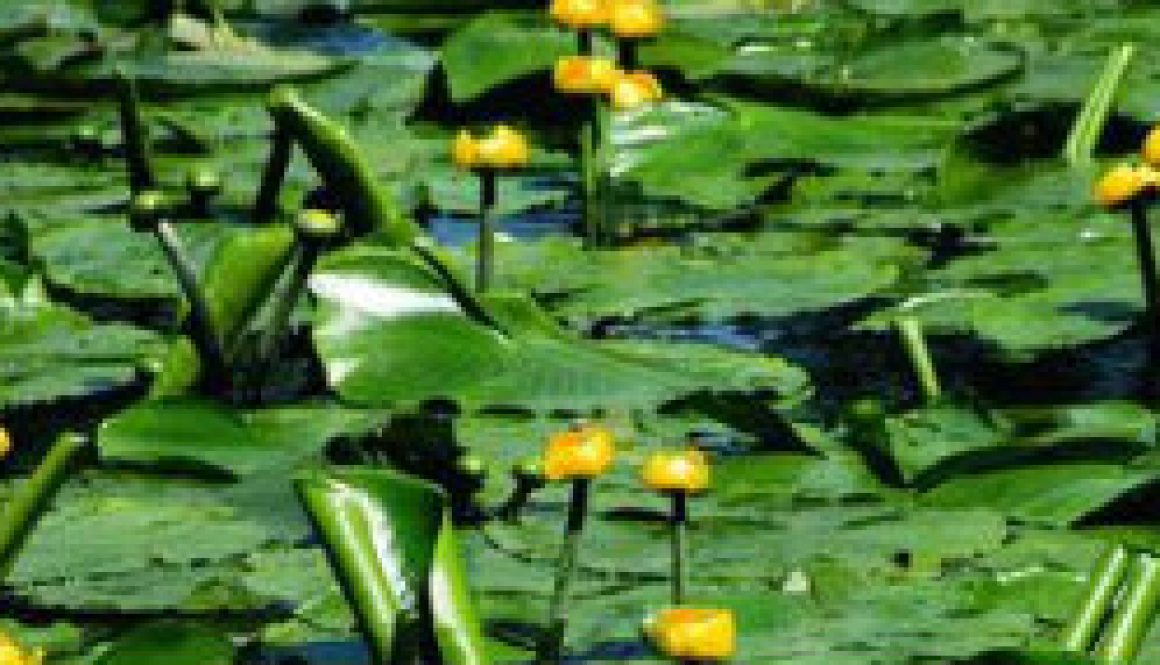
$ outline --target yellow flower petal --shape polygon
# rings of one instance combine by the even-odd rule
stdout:
[[[621,111],[630,111],[660,101],[663,97],[663,90],[660,83],[651,73],[643,71],[635,72],[622,72],[617,78],[611,89],[612,104],[615,109]]]

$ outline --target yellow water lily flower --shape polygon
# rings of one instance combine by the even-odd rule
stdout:
[[[552,19],[558,23],[569,28],[579,30],[596,28],[607,24],[609,19],[608,0],[553,0],[550,6],[549,12]]]
[[[646,71],[620,72],[611,88],[610,93],[613,107],[620,111],[629,111],[658,102],[664,97],[663,88],[654,75]]]
[[[12,451],[13,444],[11,436],[7,430],[0,425],[0,459],[4,458]]]
[[[594,478],[604,474],[611,466],[615,451],[614,440],[610,431],[598,425],[583,425],[554,435],[550,438],[544,457],[544,476],[551,481],[558,481],[568,479]]]
[[[584,56],[569,56],[558,59],[553,71],[553,82],[556,90],[566,94],[596,94],[609,93],[619,77],[619,72],[614,62],[607,58]]]
[[[41,665],[43,662],[44,654],[42,649],[26,650],[8,636],[0,632],[0,665]]]
[[[662,492],[684,492],[692,494],[706,490],[710,483],[710,467],[706,456],[702,451],[694,449],[679,451],[671,451],[654,453],[647,458],[642,468],[642,479],[645,485],[651,489]]]
[[[1094,195],[1097,202],[1106,207],[1113,208],[1124,205],[1147,192],[1155,189],[1158,182],[1157,174],[1150,167],[1121,164],[1104,175],[1096,184]]]
[[[609,11],[609,22],[612,32],[618,37],[624,39],[638,39],[651,37],[660,33],[665,23],[664,13],[659,3],[655,0],[611,0]]]
[[[477,139],[466,130],[461,130],[457,135],[452,146],[452,159],[457,167],[468,170],[481,168],[490,169],[508,169],[526,166],[530,159],[530,148],[527,138],[520,132],[509,126],[500,124],[494,127],[490,135]]]
[[[530,160],[530,148],[528,140],[523,134],[509,126],[500,124],[494,127],[490,135],[478,142],[478,159],[482,166],[495,169],[508,169],[526,166]]]
[[[644,629],[646,634],[660,652],[674,659],[704,661],[722,661],[731,658],[736,650],[736,625],[733,613],[729,610],[715,609],[673,608],[659,611],[646,619]]]
[[[1149,165],[1153,167],[1160,168],[1160,125],[1150,131],[1145,140],[1142,149],[1142,156],[1144,161]]]

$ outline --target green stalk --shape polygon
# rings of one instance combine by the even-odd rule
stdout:
[[[599,247],[600,241],[600,225],[597,214],[596,177],[595,161],[596,143],[595,100],[591,100],[592,108],[581,126],[579,135],[580,149],[580,163],[583,213],[583,219],[586,243],[589,248]]]
[[[613,231],[610,227],[612,218],[611,155],[611,115],[609,101],[602,95],[594,99],[596,124],[594,135],[595,147],[595,195],[598,207],[596,224],[600,246],[608,246]]]
[[[638,67],[639,60],[638,43],[635,39],[621,39],[617,41],[618,51],[618,57],[620,68],[626,71],[635,71]]]
[[[1160,348],[1160,295],[1157,288],[1157,269],[1154,246],[1151,235],[1147,212],[1148,202],[1139,196],[1130,203],[1130,212],[1145,300],[1146,328],[1152,339],[1154,348]]]
[[[1146,552],[1137,555],[1123,598],[1110,620],[1096,655],[1096,662],[1111,665],[1121,665],[1131,663],[1135,661],[1152,624],[1160,597],[1160,560]]]
[[[147,127],[144,121],[138,92],[135,81],[124,72],[121,68],[117,68],[114,74],[115,85],[120,121],[131,191],[135,194],[154,187],[156,183],[153,167]]]
[[[685,592],[687,588],[687,558],[688,498],[686,492],[678,491],[671,494],[672,507],[671,515],[672,583],[672,602],[675,607],[682,605],[685,599]]]
[[[255,223],[267,223],[273,220],[278,210],[278,199],[290,166],[292,156],[293,138],[280,122],[276,122],[272,137],[271,151],[263,173],[259,191],[255,201],[252,218]]]
[[[78,454],[85,446],[85,439],[78,434],[66,433],[59,437],[37,468],[15,494],[0,519],[0,582],[7,578],[18,554],[39,517],[47,508],[50,502],[65,481]]]
[[[920,385],[925,400],[928,404],[936,402],[941,397],[941,389],[933,360],[926,342],[921,323],[915,316],[902,316],[896,319],[895,324],[902,339],[903,345]]]
[[[1110,611],[1117,594],[1129,570],[1130,558],[1128,549],[1120,544],[1111,544],[1102,555],[1090,574],[1087,591],[1080,606],[1063,632],[1061,638],[1061,647],[1064,651],[1087,653],[1097,642],[1098,632]]]
[[[212,390],[222,390],[229,385],[229,372],[224,350],[214,328],[212,314],[194,264],[185,250],[183,243],[170,222],[158,219],[153,230],[171,265],[189,304],[189,332],[200,354],[206,370],[205,380]]]
[[[479,172],[480,190],[479,231],[477,244],[476,289],[480,294],[488,290],[494,274],[495,222],[497,195],[497,173],[491,169],[485,169]]]
[[[555,583],[549,610],[547,627],[538,651],[536,662],[540,665],[553,665],[560,662],[565,638],[570,590],[574,579],[579,543],[583,531],[592,480],[583,478],[573,480],[569,510],[563,544],[558,558]]]
[[[1071,168],[1091,165],[1094,152],[1113,107],[1118,90],[1136,51],[1135,44],[1122,44],[1112,51],[1093,89],[1087,98],[1072,128],[1065,145],[1063,156]]]

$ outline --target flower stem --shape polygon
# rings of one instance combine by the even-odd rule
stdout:
[[[684,602],[687,585],[686,581],[687,569],[687,544],[688,510],[687,493],[678,491],[671,494],[672,507],[670,516],[671,524],[672,572],[672,602],[674,606],[679,606]]]
[[[611,222],[612,198],[610,146],[611,136],[611,114],[608,100],[603,96],[595,96],[594,103],[595,127],[594,132],[594,168],[595,194],[597,207],[596,220],[598,246],[607,246],[610,240],[611,232],[610,226]]]
[[[252,377],[253,382],[249,388],[252,400],[258,403],[263,401],[263,388],[277,360],[279,344],[289,333],[290,321],[295,306],[306,289],[308,278],[323,249],[318,242],[299,239],[283,271],[285,275],[275,289],[269,311],[261,325],[256,356],[258,365]]]
[[[259,191],[255,201],[252,218],[255,223],[266,223],[272,221],[277,212],[279,195],[289,168],[292,155],[293,138],[280,122],[276,122],[272,140],[271,151],[264,170]]]
[[[626,71],[632,71],[637,69],[639,60],[638,45],[637,41],[632,39],[621,39],[617,41],[618,49],[618,57],[620,68]]]
[[[1146,553],[1141,553],[1137,556],[1122,599],[1110,620],[1096,655],[1096,662],[1111,665],[1119,665],[1135,661],[1154,619],[1157,606],[1160,601],[1160,559]]]
[[[900,316],[895,322],[903,343],[904,348],[919,382],[925,400],[928,404],[936,402],[941,397],[941,389],[933,360],[926,342],[921,323],[915,316]]]
[[[542,665],[559,663],[562,653],[567,622],[568,602],[575,571],[579,543],[586,517],[591,483],[591,479],[581,478],[573,480],[567,521],[563,544],[558,559],[555,583],[550,603],[547,628],[538,651],[536,663]]]
[[[1147,213],[1148,201],[1138,198],[1129,205],[1145,301],[1146,321],[1146,328],[1152,339],[1154,349],[1160,347],[1160,295],[1157,288],[1157,270],[1155,254]]]
[[[135,81],[124,72],[121,68],[117,68],[114,74],[119,116],[131,191],[135,194],[155,186],[156,180],[153,169],[147,128],[142,115],[139,95]]]
[[[65,433],[59,437],[34,472],[13,496],[0,520],[0,583],[6,578],[36,520],[41,515],[66,479],[78,454],[85,446],[85,438],[73,433]]]
[[[1128,571],[1130,563],[1129,551],[1122,544],[1111,544],[1102,555],[1091,572],[1087,592],[1080,606],[1063,632],[1061,640],[1061,648],[1066,651],[1086,653],[1093,647],[1097,640],[1097,634],[1107,616]]]
[[[189,333],[202,358],[206,372],[205,381],[212,390],[224,390],[230,381],[224,350],[213,326],[211,311],[195,267],[171,223],[165,220],[159,220],[153,230],[175,273],[190,307],[189,318]]]
[[[597,182],[595,165],[596,141],[596,100],[592,100],[588,116],[581,125],[579,138],[580,146],[580,159],[583,217],[586,243],[589,248],[594,248],[600,246],[600,226],[597,210],[598,205],[596,188]]]
[[[494,272],[495,226],[495,211],[497,199],[497,177],[495,171],[488,169],[479,172],[480,189],[479,231],[477,243],[476,290],[481,293],[486,292],[490,286]]]

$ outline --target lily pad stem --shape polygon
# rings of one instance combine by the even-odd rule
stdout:
[[[684,602],[687,588],[687,563],[688,497],[685,492],[678,491],[671,494],[671,516],[672,580],[672,602],[675,607],[679,607]]]
[[[497,173],[492,169],[479,170],[480,194],[479,227],[477,245],[476,290],[482,294],[487,291],[494,275],[495,221],[497,197]]]
[[[189,304],[189,332],[201,356],[206,372],[205,381],[212,390],[224,390],[229,382],[229,372],[224,350],[213,328],[211,311],[195,267],[173,225],[165,220],[157,220],[153,230],[171,265]]]
[[[1121,544],[1113,544],[1108,547],[1092,570],[1084,600],[1061,635],[1061,648],[1066,651],[1081,653],[1087,653],[1096,643],[1099,631],[1111,609],[1118,592],[1127,574],[1131,560],[1129,550]]]
[[[560,662],[565,636],[570,589],[574,579],[578,548],[586,517],[591,483],[591,479],[580,478],[572,481],[571,495],[564,539],[557,564],[555,583],[550,603],[547,627],[537,655],[537,663],[541,665],[553,665]]]
[[[1145,301],[1146,319],[1146,327],[1152,339],[1153,348],[1160,348],[1160,294],[1157,287],[1157,269],[1155,253],[1147,213],[1148,201],[1138,197],[1129,205]]]
[[[135,194],[154,187],[156,183],[147,128],[143,118],[138,90],[135,81],[125,73],[123,69],[117,68],[114,75],[117,103],[131,191]]]
[[[8,503],[0,519],[0,583],[7,577],[16,558],[33,526],[67,478],[79,453],[85,446],[85,438],[73,433],[65,433],[59,437],[30,477],[19,489]]]
[[[941,396],[941,389],[933,360],[927,345],[920,320],[912,316],[900,316],[895,322],[907,355],[918,380],[925,400],[928,404],[936,402]]]
[[[1135,662],[1144,641],[1153,622],[1160,597],[1160,559],[1146,553],[1139,553],[1136,558],[1123,596],[1113,616],[1109,619],[1106,631],[1096,654],[1096,662],[1109,665],[1118,665]]]
[[[271,141],[271,151],[264,170],[259,190],[255,201],[252,218],[255,223],[267,223],[273,220],[277,212],[279,195],[284,183],[292,159],[293,137],[281,122],[276,122]]]

